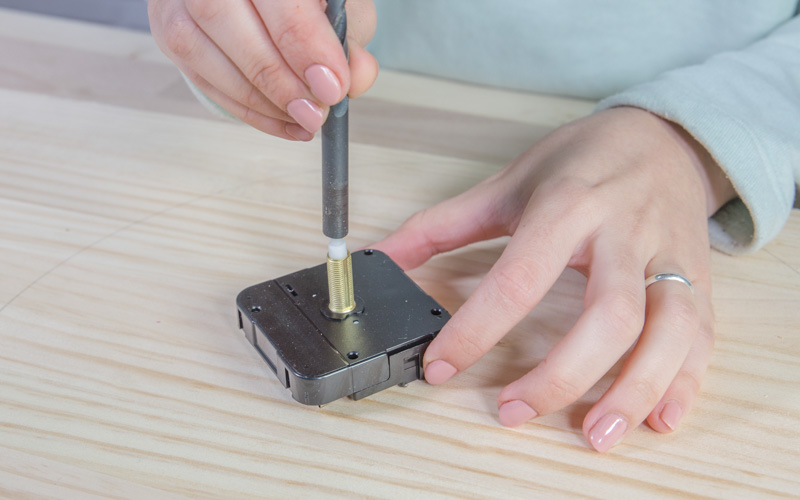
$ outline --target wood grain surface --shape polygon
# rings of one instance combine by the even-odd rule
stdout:
[[[205,115],[148,35],[0,10],[0,457],[0,496],[13,498],[338,497],[434,498],[633,497],[790,497],[800,493],[800,213],[795,210],[780,237],[757,254],[738,258],[712,254],[718,343],[697,405],[676,433],[661,436],[642,425],[607,456],[591,451],[579,430],[586,411],[612,381],[618,366],[575,405],[514,430],[503,428],[497,420],[496,397],[502,387],[535,366],[581,314],[584,277],[567,270],[544,301],[480,362],[444,386],[435,387],[419,382],[387,390],[360,401],[340,400],[320,409],[296,404],[237,329],[233,298],[246,286],[324,261],[326,241],[320,231],[319,141],[296,145]],[[506,92],[385,72],[374,90],[352,105],[351,245],[365,245],[385,235],[415,211],[460,192],[497,170],[552,128],[591,111],[593,103]],[[457,310],[502,251],[504,240],[495,240],[435,258],[410,276],[451,311]]]

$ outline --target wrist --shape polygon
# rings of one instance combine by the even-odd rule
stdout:
[[[710,153],[688,131],[678,124],[654,115],[666,125],[666,129],[674,142],[692,165],[702,184],[706,201],[706,215],[710,217],[727,203],[737,197],[735,189],[725,173]]]
[[[707,216],[711,216],[727,203],[738,196],[729,178],[713,157],[691,134],[678,124],[672,122],[668,122],[683,142],[701,180],[706,194]]]

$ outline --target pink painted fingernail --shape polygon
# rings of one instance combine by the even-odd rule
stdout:
[[[526,403],[520,400],[512,400],[502,404],[499,409],[499,419],[502,425],[509,427],[516,427],[521,425],[529,420],[538,416],[538,413],[534,410]]]
[[[323,112],[316,104],[306,99],[296,99],[289,102],[287,106],[287,113],[301,126],[308,131],[312,133],[316,132],[322,126],[323,120]]]
[[[451,378],[456,374],[457,370],[454,366],[443,360],[437,360],[432,362],[425,368],[424,373],[425,379],[429,384],[436,385],[442,384]]]
[[[307,68],[305,72],[305,77],[313,94],[325,104],[329,105],[333,105],[339,102],[342,89],[340,82],[334,73],[327,67],[319,64],[315,64]]]
[[[607,414],[594,424],[589,433],[589,440],[593,447],[600,453],[604,453],[620,442],[628,428],[628,424],[624,418],[615,414]]]
[[[681,405],[676,401],[672,400],[667,402],[662,409],[659,417],[663,423],[672,430],[675,430],[682,416],[683,411]]]
[[[301,141],[309,141],[313,139],[314,135],[306,130],[302,127],[296,124],[292,123],[287,123],[284,128],[285,132],[294,138]]]

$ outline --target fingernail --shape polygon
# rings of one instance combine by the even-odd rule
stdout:
[[[333,105],[339,102],[342,88],[338,79],[334,73],[327,67],[319,64],[315,64],[307,68],[305,72],[305,77],[313,94],[325,104],[329,105]]]
[[[628,425],[624,418],[615,414],[607,414],[594,424],[589,433],[589,439],[591,444],[598,452],[603,453],[607,451],[620,442],[626,431],[627,431]]]
[[[457,370],[454,366],[443,360],[437,360],[432,362],[425,368],[424,373],[426,381],[430,384],[437,385],[444,383],[456,374]]]
[[[675,430],[682,416],[682,406],[676,401],[672,400],[667,402],[662,409],[659,417],[664,424],[672,430]]]
[[[285,132],[289,135],[298,140],[303,141],[309,141],[313,139],[314,135],[306,130],[302,127],[296,124],[292,123],[287,123],[284,128]]]
[[[516,427],[521,425],[529,420],[538,416],[538,413],[534,410],[526,403],[520,400],[512,400],[502,404],[499,409],[499,419],[502,425],[509,427]]]
[[[287,112],[296,122],[306,130],[312,133],[318,131],[323,122],[323,112],[316,104],[306,99],[296,99],[289,102],[287,106]]]

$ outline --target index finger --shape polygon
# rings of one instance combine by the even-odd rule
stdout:
[[[588,218],[574,217],[549,210],[538,211],[536,206],[529,206],[508,246],[475,291],[444,327],[427,349],[424,358],[424,371],[426,380],[432,384],[440,384],[471,365],[481,357],[536,306],[559,277],[586,233]]]
[[[343,99],[350,84],[349,68],[342,46],[322,8],[319,0],[295,0],[289,3],[284,0],[254,0],[253,3],[268,30],[270,37],[288,65],[299,78],[305,82],[316,96],[325,104],[334,105]]]

